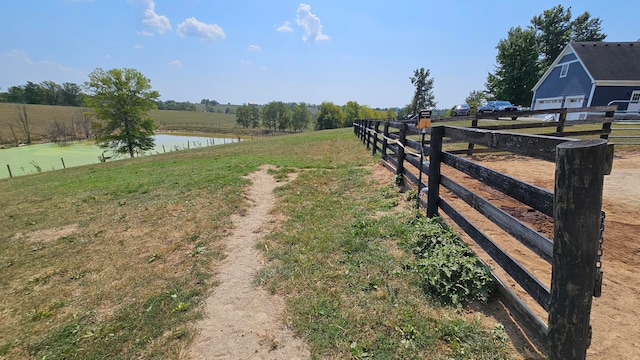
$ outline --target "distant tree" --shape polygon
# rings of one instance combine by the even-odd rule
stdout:
[[[403,119],[413,114],[412,104],[408,104],[401,108],[399,109],[397,113],[397,118],[399,119]]]
[[[160,94],[151,88],[150,80],[137,70],[130,68],[119,69],[115,68],[108,71],[98,68],[89,74],[89,80],[84,84],[92,94],[87,100],[87,105],[94,110],[97,118],[102,121],[98,127],[97,140],[101,147],[108,148],[116,155],[128,154],[132,159],[137,151],[146,151],[154,148],[154,141],[153,136],[156,126],[153,119],[147,116],[148,111],[156,107],[155,101],[159,98]]]
[[[308,109],[306,103],[302,102],[298,104],[294,104],[293,108],[291,122],[293,132],[301,131],[307,128],[308,125],[311,120],[311,114]]]
[[[272,101],[264,106],[262,110],[262,125],[264,128],[283,131],[288,127],[291,121],[291,110],[284,102],[278,101]]]
[[[26,144],[31,144],[32,140],[31,137],[30,120],[27,112],[26,105],[23,104],[16,107],[18,115],[16,119],[16,124],[18,125],[18,129],[22,132],[26,141]]]
[[[368,106],[364,105],[360,107],[360,117],[364,119],[375,119],[379,118],[378,115],[377,111]]]
[[[25,96],[25,91],[24,86],[12,86],[8,88],[7,95],[7,102],[12,103],[26,103]]]
[[[348,127],[353,125],[354,120],[361,118],[365,118],[360,113],[361,106],[355,101],[348,101],[342,108],[344,116],[344,127]]]
[[[74,83],[66,82],[61,85],[60,93],[58,99],[58,105],[69,106],[82,106],[83,100],[83,95],[81,86]]]
[[[388,108],[386,111],[386,119],[394,119],[396,118],[396,114],[395,112],[392,108]]]
[[[316,121],[316,129],[319,130],[340,128],[343,124],[343,115],[342,111],[340,107],[331,102],[323,102],[320,106],[318,114]]]
[[[30,104],[44,104],[44,92],[42,86],[38,84],[28,81],[24,88],[24,99],[23,103]]]
[[[571,41],[603,41],[607,36],[602,32],[600,18],[591,18],[590,12],[585,12],[572,21],[571,18],[571,6],[565,9],[562,5],[558,5],[532,18],[530,28],[534,30],[536,34],[536,38],[540,51],[541,70],[545,71],[557,57],[567,44]]]
[[[487,100],[487,96],[486,92],[479,90],[474,90],[469,93],[469,94],[465,99],[465,103],[469,106],[471,110],[471,114],[476,114],[477,112],[477,108]]]
[[[93,118],[91,112],[83,110],[77,110],[74,114],[72,118],[72,123],[75,130],[79,139],[81,134],[85,139],[91,138],[93,134],[92,128]]]
[[[249,105],[244,104],[236,108],[236,123],[244,128],[246,128],[250,127],[251,123],[251,110]]]
[[[42,94],[41,99],[41,104],[48,105],[59,105],[59,97],[62,91],[62,87],[58,84],[53,81],[48,80],[40,83],[41,90]]]
[[[257,105],[253,104],[249,104],[249,120],[251,128],[258,128],[260,125],[260,119],[261,115],[260,110]]]
[[[54,117],[54,122],[49,126],[48,133],[50,137],[51,141],[58,145],[62,146],[66,145],[69,138],[70,134],[69,135],[70,130],[65,122],[61,121]]]
[[[427,69],[422,68],[414,70],[414,76],[410,77],[411,83],[414,85],[415,89],[414,95],[411,104],[413,114],[417,114],[420,109],[431,108],[436,106],[435,98],[433,92],[433,85],[434,81],[433,78],[429,78],[431,72]]]

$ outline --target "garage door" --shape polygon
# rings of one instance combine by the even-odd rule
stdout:
[[[563,99],[561,98],[556,98],[540,99],[536,100],[536,102],[534,110],[556,109],[562,107],[562,103]],[[547,120],[557,120],[558,114],[541,114],[539,116]]]
[[[567,98],[565,103],[565,107],[570,108],[579,108],[583,107],[584,99],[585,98],[581,96],[579,97],[572,97],[574,98],[569,97]],[[569,120],[573,120],[586,119],[586,113],[568,113],[566,119]]]

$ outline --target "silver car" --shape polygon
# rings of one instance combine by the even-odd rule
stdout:
[[[461,104],[456,106],[455,105],[453,112],[453,116],[469,116],[470,114],[470,109],[468,105],[466,104]]]

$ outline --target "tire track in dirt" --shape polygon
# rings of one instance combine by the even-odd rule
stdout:
[[[283,323],[282,314],[284,303],[281,299],[256,286],[253,281],[256,274],[263,266],[263,259],[255,245],[271,228],[275,221],[270,212],[275,203],[273,191],[278,185],[275,179],[267,173],[268,167],[264,167],[248,176],[251,183],[246,193],[247,198],[252,204],[244,215],[232,217],[234,231],[224,240],[227,254],[219,269],[218,276],[219,284],[206,302],[205,318],[198,323],[199,332],[190,349],[188,359],[309,359],[310,354],[305,343],[294,335]]]

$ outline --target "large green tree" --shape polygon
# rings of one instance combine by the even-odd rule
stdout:
[[[364,118],[361,114],[361,106],[355,101],[349,101],[343,106],[344,122],[344,126],[347,127],[352,126],[354,121],[359,118]]]
[[[130,68],[105,70],[98,68],[89,74],[89,80],[84,84],[91,95],[86,99],[86,105],[94,110],[96,118],[101,120],[97,129],[97,141],[102,147],[111,149],[115,156],[126,154],[133,158],[137,151],[146,151],[154,148],[154,141],[153,136],[156,126],[153,119],[148,116],[148,112],[156,107],[156,102],[160,95],[157,91],[152,90],[150,80],[137,70]]]
[[[298,104],[294,104],[293,108],[291,125],[294,132],[301,131],[307,128],[308,125],[311,120],[311,114],[307,107],[306,103],[302,102]]]
[[[320,107],[316,121],[316,129],[319,130],[340,128],[343,124],[343,118],[344,116],[340,106],[336,105],[332,102],[323,102]]]
[[[262,125],[264,128],[283,131],[290,125],[291,117],[291,109],[284,102],[280,101],[272,101],[264,106],[262,110]]]
[[[497,65],[494,72],[489,74],[485,85],[489,94],[496,99],[503,100],[508,100],[516,104],[528,106],[531,102],[532,94],[531,90],[540,77],[540,65],[538,59],[538,55],[535,31],[531,29],[523,29],[519,27],[510,28],[507,39],[500,40],[497,47],[498,51],[496,58]]]
[[[607,36],[602,32],[600,18],[592,18],[589,12],[584,12],[573,20],[571,20],[571,6],[565,9],[562,5],[558,5],[532,18],[530,27],[536,32],[536,38],[540,52],[541,67],[544,72],[557,57],[567,44],[572,41],[603,41]]]
[[[411,83],[414,85],[415,89],[414,95],[411,104],[413,114],[417,114],[420,109],[432,108],[436,106],[435,98],[433,92],[433,87],[434,79],[429,77],[431,72],[427,69],[422,68],[414,70],[414,76],[410,77]]]

